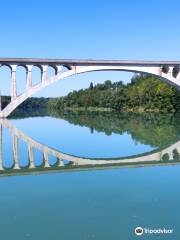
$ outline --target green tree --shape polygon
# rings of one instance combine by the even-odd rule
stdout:
[[[94,87],[92,82],[91,81],[89,89],[90,87],[91,91]]]

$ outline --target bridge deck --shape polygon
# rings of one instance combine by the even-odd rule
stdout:
[[[0,64],[5,63],[16,64],[14,63],[25,64],[30,64],[28,63],[35,64],[65,64],[82,65],[80,64],[87,65],[126,65],[131,66],[129,65],[138,66],[151,66],[172,65],[172,66],[176,65],[180,65],[180,61],[156,61],[136,60],[104,60],[84,59],[52,59],[34,58],[0,58]]]

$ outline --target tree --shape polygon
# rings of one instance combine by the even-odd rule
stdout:
[[[64,108],[64,106],[69,107],[88,107],[109,108],[113,109],[117,111],[138,111],[171,112],[180,111],[180,93],[174,88],[164,83],[152,76],[142,74],[144,75],[136,75],[132,78],[132,82],[126,85],[121,82],[112,83],[110,80],[106,80],[103,84],[98,84],[94,85],[91,81],[89,88],[76,91],[70,93],[64,97],[60,97],[61,101],[58,101],[58,104],[55,104],[55,108],[60,109]]]
[[[104,84],[105,89],[107,89],[111,88],[112,84],[110,80],[106,80]]]
[[[90,87],[89,87],[92,91],[94,87],[92,81],[90,84]]]
[[[161,160],[165,162],[169,161],[169,157],[168,153],[166,153],[162,156]]]
[[[173,160],[176,161],[180,160],[180,155],[178,151],[176,150],[178,149],[174,149],[173,152]]]

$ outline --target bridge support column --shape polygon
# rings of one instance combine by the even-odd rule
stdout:
[[[13,135],[13,155],[14,165],[14,169],[20,169],[19,165],[18,156],[18,139],[16,135]]]
[[[32,67],[34,66],[30,65],[27,65],[26,79],[27,89],[31,88],[32,86]]]
[[[62,68],[64,67],[57,65],[55,67],[56,71],[56,75],[60,74],[62,72]]]
[[[47,78],[47,67],[49,66],[45,65],[42,65],[42,69],[41,72],[42,70],[41,75],[41,81],[44,82]]]
[[[50,166],[48,158],[48,155],[45,151],[43,156],[45,165],[43,166],[47,167],[51,167]]]
[[[63,167],[64,165],[63,159],[59,159],[58,157],[59,164],[58,165],[59,167]]]
[[[11,65],[11,70],[12,68],[11,73],[11,101],[15,100],[17,96],[17,91],[16,76],[16,69],[17,65]]]
[[[2,147],[2,125],[0,125],[0,170],[1,170],[5,169],[3,167],[3,160]]]
[[[78,162],[73,162],[72,165],[74,166],[78,166],[79,165]]]
[[[170,152],[169,155],[169,160],[173,160],[173,152]]]
[[[2,109],[2,99],[1,90],[0,93],[0,112]]]
[[[169,78],[172,78],[173,76],[173,67],[171,66],[169,66],[168,71],[166,74]]]
[[[34,163],[34,154],[33,147],[30,145],[28,145],[28,149],[29,163],[29,168],[35,168]]]
[[[177,79],[179,79],[180,81],[180,69],[177,75]]]

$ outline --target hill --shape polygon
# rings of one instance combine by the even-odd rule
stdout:
[[[49,107],[61,110],[67,109],[72,110],[107,111],[130,112],[128,111],[149,112],[180,112],[180,92],[174,88],[164,83],[157,79],[152,76],[142,75],[136,75],[131,79],[131,83],[126,85],[121,82],[122,81],[113,83],[109,80],[102,84],[98,84],[94,86],[92,82],[89,87],[89,88],[71,92],[67,96],[53,99],[49,100]]]

